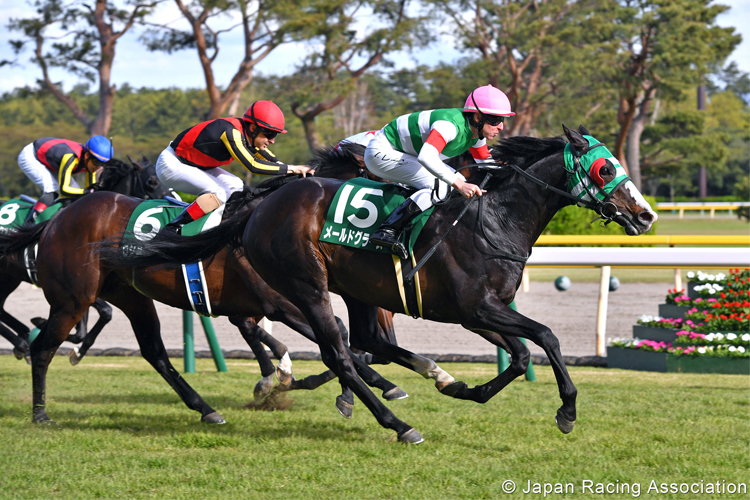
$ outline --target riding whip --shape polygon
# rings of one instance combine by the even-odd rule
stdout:
[[[406,281],[411,281],[414,276],[434,253],[439,245],[456,225],[470,207],[472,202],[475,198],[479,198],[479,196],[470,198],[465,206],[448,229],[439,240],[420,260],[416,265],[406,276]],[[489,171],[479,185],[480,190],[484,187],[492,174]]]

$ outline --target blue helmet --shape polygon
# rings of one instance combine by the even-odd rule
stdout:
[[[84,149],[88,151],[96,158],[102,162],[108,162],[113,156],[113,147],[110,141],[105,136],[97,135],[90,138],[84,145]]]

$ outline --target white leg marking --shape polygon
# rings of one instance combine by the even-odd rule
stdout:
[[[278,364],[276,373],[280,383],[284,385],[289,385],[292,380],[292,362],[287,351],[281,359]]]
[[[434,379],[436,388],[440,390],[446,386],[456,381],[451,375],[442,369],[431,359],[422,357],[417,357],[415,365],[415,370],[425,378]]]

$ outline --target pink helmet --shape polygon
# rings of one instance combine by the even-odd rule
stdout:
[[[515,113],[511,111],[511,105],[506,95],[500,90],[491,85],[488,85],[475,89],[468,97],[462,111],[474,112],[478,111],[483,114],[501,116],[515,116]]]

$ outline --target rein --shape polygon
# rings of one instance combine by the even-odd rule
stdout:
[[[604,220],[604,225],[611,223],[617,217],[622,215],[615,204],[610,201],[612,194],[605,191],[593,181],[589,172],[581,166],[580,157],[592,149],[605,145],[602,143],[598,143],[579,150],[570,144],[573,151],[574,167],[572,171],[566,170],[568,181],[571,176],[582,171],[590,181],[590,186],[595,186],[599,194],[604,194],[604,200],[599,200],[591,190],[589,186],[584,186],[592,201],[583,200],[566,191],[554,187],[530,174],[515,164],[507,163],[484,163],[464,166],[464,168],[510,167],[525,178],[558,195],[572,200],[576,203],[593,210],[600,215],[595,220]],[[479,195],[479,206],[478,213],[480,230],[484,238],[493,249],[504,258],[525,264],[530,256],[520,256],[504,250],[490,240],[483,224],[484,201],[483,197]],[[456,219],[443,235],[420,260],[412,270],[406,275],[405,280],[410,281],[432,255],[469,208],[474,197],[472,197],[466,204]],[[491,168],[479,185],[480,189],[484,187],[492,175]],[[617,189],[618,185],[611,193]]]

